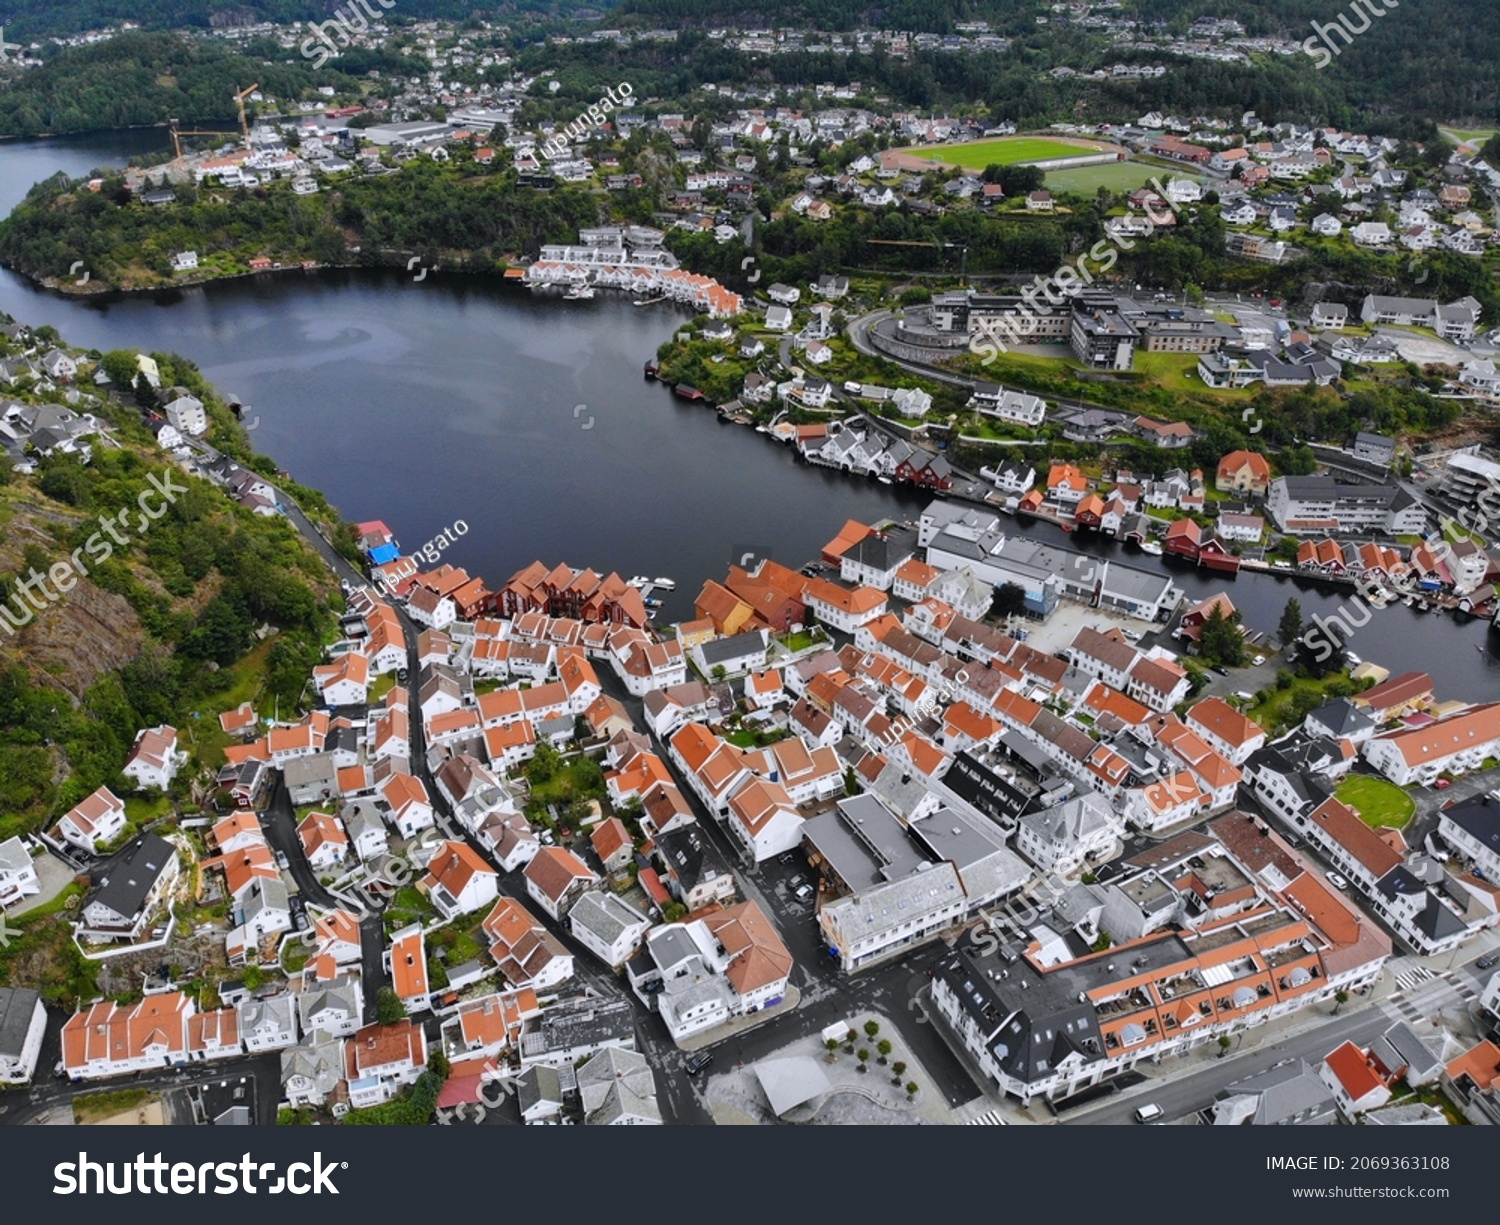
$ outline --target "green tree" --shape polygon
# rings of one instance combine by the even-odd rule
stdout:
[[[1025,609],[1026,591],[1019,584],[1008,582],[996,587],[990,610],[991,616],[999,619],[1023,613]]]
[[[889,1056],[893,1048],[892,1043],[887,1039],[880,1039],[876,1045],[879,1064],[883,1066],[887,1064]]]
[[[377,991],[376,1008],[376,1021],[381,1024],[390,1024],[404,1019],[408,1016],[405,1006],[392,988],[383,986]]]
[[[872,1019],[865,1022],[863,1028],[866,1035],[870,1040],[874,1040],[876,1036],[880,1031],[880,1026],[878,1022]]]
[[[1245,663],[1246,651],[1244,638],[1238,627],[1238,612],[1226,616],[1220,606],[1216,604],[1210,611],[1201,631],[1199,646],[1201,655],[1212,664],[1227,666],[1237,666]]]
[[[1300,602],[1293,596],[1288,600],[1278,623],[1277,640],[1284,650],[1291,648],[1303,634],[1303,618]]]

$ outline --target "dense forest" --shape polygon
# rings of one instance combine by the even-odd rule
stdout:
[[[267,94],[294,99],[324,82],[349,86],[348,72],[364,71],[366,64],[351,57],[331,61],[329,67],[316,73],[301,57],[281,64],[249,57],[216,42],[159,33],[135,32],[101,43],[62,50],[41,68],[28,72],[0,95],[0,136],[26,136],[162,123],[176,117],[190,127],[196,122],[236,119],[234,93],[257,82]]]
[[[128,20],[153,29],[189,27],[223,28],[269,21],[287,23],[327,18],[340,3],[347,5],[348,0],[11,0],[2,13],[9,35],[33,39],[103,28]],[[586,0],[487,0],[401,0],[400,13],[391,13],[390,21],[428,17],[463,19],[477,13],[491,20],[505,21],[527,14],[564,17],[585,6],[595,11],[608,7],[608,0],[591,4]]]
[[[535,252],[542,242],[574,241],[579,228],[598,221],[596,202],[584,191],[539,192],[517,185],[513,174],[476,175],[471,155],[447,167],[421,158],[392,175],[348,178],[318,196],[295,196],[287,187],[222,190],[178,188],[183,201],[163,209],[149,209],[131,200],[120,179],[112,180],[98,193],[76,190],[60,178],[37,185],[0,228],[0,260],[38,278],[59,275],[77,258],[87,260],[95,283],[135,286],[171,277],[170,256],[181,249],[196,249],[203,269],[222,274],[248,271],[248,260],[263,255],[279,261],[314,261],[325,264],[395,264],[414,252],[446,267],[479,272],[501,271],[508,253]]]

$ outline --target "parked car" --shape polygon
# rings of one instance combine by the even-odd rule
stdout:
[[[710,1066],[713,1060],[713,1054],[708,1051],[702,1051],[695,1054],[688,1059],[685,1066],[687,1072],[691,1075],[697,1075]]]
[[[289,870],[289,859],[285,851],[276,851],[276,861],[280,869],[285,870]]]
[[[1331,871],[1327,873],[1327,880],[1337,889],[1346,891],[1349,887],[1349,882],[1342,875]]]
[[[1480,970],[1487,970],[1500,963],[1500,952],[1488,954],[1478,959],[1475,964],[1476,968]]]
[[[794,894],[795,898],[801,902],[808,902],[814,895],[814,888],[809,884],[804,883],[795,889]]]
[[[1433,786],[1435,790],[1443,790],[1449,788],[1452,784],[1451,780],[1444,778],[1439,778],[1434,782]]]
[[[1162,1117],[1165,1113],[1160,1106],[1154,1103],[1147,1103],[1137,1109],[1134,1113],[1135,1120],[1139,1123],[1149,1123]]]

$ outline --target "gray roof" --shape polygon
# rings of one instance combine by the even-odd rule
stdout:
[[[516,1085],[518,1104],[523,1115],[538,1105],[549,1103],[560,1107],[563,1099],[562,1079],[559,1069],[539,1064],[526,1069],[516,1080]]]
[[[40,998],[38,991],[26,988],[0,988],[0,1057],[16,1058],[21,1054]]]
[[[1346,698],[1339,698],[1314,710],[1309,717],[1335,737],[1346,737],[1375,727],[1375,720]]]
[[[175,849],[161,837],[152,832],[141,835],[103,868],[97,878],[98,882],[86,900],[85,906],[100,904],[119,915],[129,917],[138,913],[153,887],[175,857]]]
[[[523,1057],[537,1058],[551,1052],[561,1052],[608,1043],[634,1043],[634,1010],[629,1000],[621,996],[608,999],[588,999],[554,1006],[543,1011],[539,1027],[523,1036]]]
[[[843,557],[881,572],[893,570],[914,553],[917,546],[916,533],[908,529],[892,529],[882,534],[873,532],[844,553]]]
[[[277,1031],[296,1033],[296,1007],[294,997],[284,993],[258,999],[253,997],[241,1001],[237,1006],[240,1028],[243,1034],[267,1024]]]
[[[654,1074],[646,1059],[633,1051],[612,1047],[598,1053],[577,1069],[577,1082],[587,1125],[612,1125],[628,1115],[660,1124],[662,1119],[656,1096]]]
[[[674,877],[685,892],[691,892],[699,883],[729,875],[729,868],[718,851],[694,822],[656,836],[655,842],[657,854],[669,873]]]
[[[1462,801],[1444,810],[1441,814],[1442,818],[1453,822],[1496,855],[1500,857],[1500,792],[1491,792]]]
[[[596,890],[592,890],[581,895],[568,913],[569,922],[574,933],[581,927],[606,944],[612,944],[628,929],[648,921],[644,915],[612,894]]]
[[[1106,801],[1095,792],[1089,791],[1044,810],[1024,815],[1020,819],[1021,824],[1035,831],[1041,837],[1052,844],[1074,844],[1113,824],[1113,813]]]
[[[32,865],[32,857],[18,835],[0,843],[0,871],[19,872]]]
[[[706,665],[710,668],[721,664],[737,662],[749,656],[763,655],[768,645],[768,633],[762,629],[726,637],[716,638],[704,643],[698,648]]]
[[[339,1040],[327,1040],[315,1043],[304,1037],[304,1042],[281,1051],[281,1080],[284,1085],[296,1076],[308,1079],[316,1091],[325,1095],[331,1092],[345,1075]]]
[[[297,999],[298,1014],[303,1031],[309,1033],[313,1032],[312,1018],[326,1009],[334,1009],[353,1016],[356,1020],[360,1020],[359,997],[354,979],[348,975],[343,975],[305,991]]]
[[[815,1058],[803,1055],[761,1060],[753,1065],[753,1070],[773,1111],[779,1116],[829,1092],[832,1086],[826,1073]]]
[[[1214,1122],[1220,1125],[1248,1124],[1252,1125],[1321,1124],[1333,1122],[1336,1114],[1335,1100],[1330,1090],[1305,1062],[1299,1061],[1279,1066],[1232,1084],[1219,1091],[1214,1108]]]

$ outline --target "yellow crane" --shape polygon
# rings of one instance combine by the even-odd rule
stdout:
[[[180,160],[183,155],[181,138],[185,136],[206,136],[222,138],[227,134],[223,131],[185,130],[180,128],[178,119],[169,119],[169,130],[174,148],[175,157]]]
[[[249,130],[244,99],[260,88],[258,82],[245,89],[237,92],[234,96],[237,105],[238,115],[243,137],[248,148],[249,141]]]

